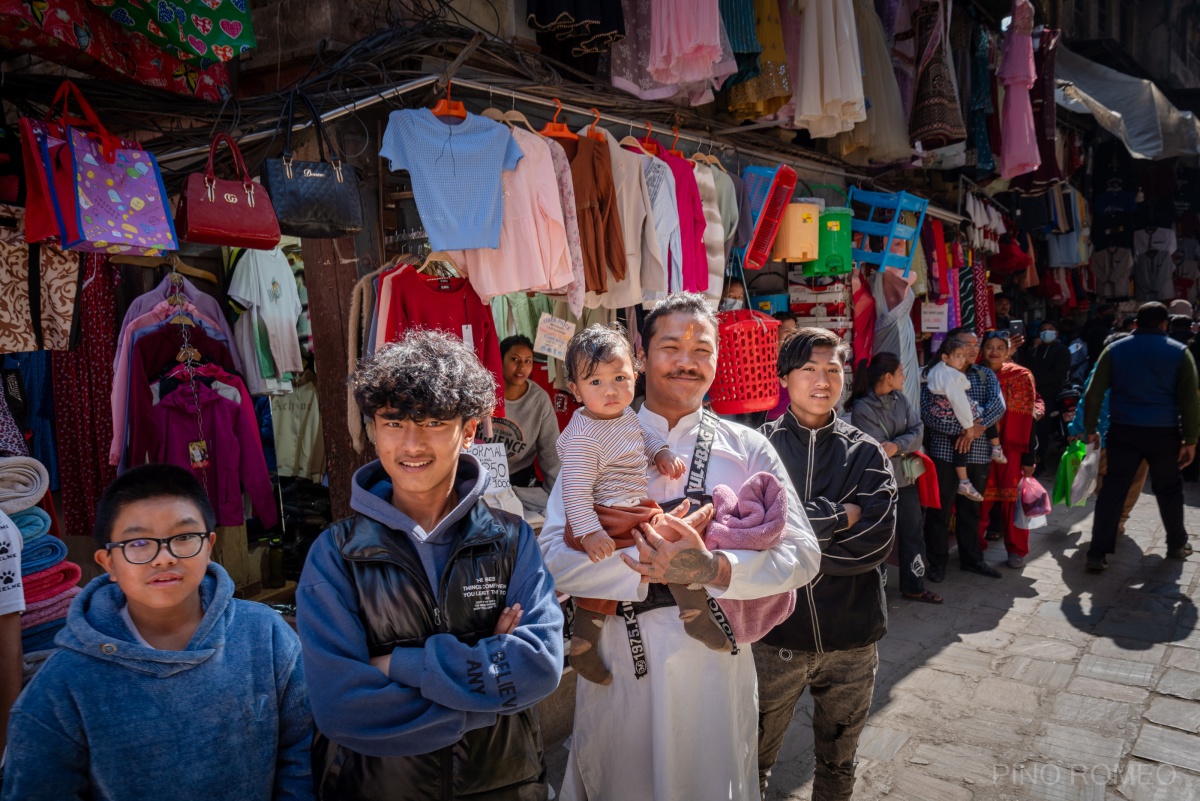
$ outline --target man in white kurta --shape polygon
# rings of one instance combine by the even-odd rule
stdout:
[[[570,756],[560,797],[566,801],[633,799],[652,801],[753,801],[759,798],[757,755],[758,708],[755,664],[748,645],[734,655],[712,651],[686,634],[675,607],[666,607],[638,614],[648,674],[637,680],[624,619],[609,617],[601,634],[600,653],[614,680],[606,687],[579,680]],[[716,327],[703,296],[678,293],[660,302],[645,324],[646,402],[639,414],[644,425],[660,434],[690,468],[700,426],[702,400],[712,382],[716,361]],[[819,570],[820,548],[778,456],[763,436],[741,425],[718,421],[704,488],[707,494],[719,483],[737,488],[758,471],[772,472],[788,490],[788,527],[783,541],[770,551],[715,551],[729,584],[705,584],[712,597],[745,600],[791,591],[807,583]],[[647,589],[640,574],[615,555],[593,565],[585,553],[571,549],[563,542],[563,482],[557,482],[538,543],[559,590],[584,597],[625,601],[645,600]],[[650,498],[662,502],[684,497],[687,474],[675,481],[648,468]],[[634,561],[649,562],[653,547],[642,544],[620,551]]]

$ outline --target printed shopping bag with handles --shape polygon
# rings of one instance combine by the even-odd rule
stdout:
[[[76,87],[69,81],[63,81],[54,97],[44,118],[40,119],[22,117],[19,122],[21,154],[25,173],[26,196],[25,233],[26,241],[32,244],[51,240],[58,241],[64,238],[54,200],[53,176],[44,154],[66,143],[66,124],[88,125],[89,121],[85,118],[69,116],[69,100],[73,91],[86,106]]]
[[[62,144],[53,144],[49,136],[42,140],[42,160],[48,170],[50,193],[63,247],[77,251],[155,256],[177,249],[178,244],[159,168],[154,156],[135,143],[114,137],[105,129],[77,88],[66,81],[58,93],[63,102],[64,134]],[[66,109],[72,92],[84,113],[83,120],[69,117]]]

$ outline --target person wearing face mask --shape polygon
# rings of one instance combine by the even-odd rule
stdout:
[[[1036,389],[1046,405],[1046,415],[1037,422],[1038,451],[1036,461],[1040,468],[1045,464],[1054,431],[1058,424],[1059,403],[1058,398],[1066,383],[1071,369],[1071,354],[1067,346],[1058,340],[1058,329],[1054,322],[1042,321],[1037,339],[1018,353],[1017,363],[1033,373]]]
[[[720,311],[730,311],[739,310],[745,308],[745,291],[743,286],[739,283],[731,283],[726,290],[720,301],[719,308]]]

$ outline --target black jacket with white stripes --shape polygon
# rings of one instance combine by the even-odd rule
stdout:
[[[820,544],[823,555],[820,572],[808,585],[797,590],[796,611],[763,638],[765,644],[796,651],[824,652],[857,648],[877,641],[886,633],[887,617],[884,587],[886,576],[885,561],[893,546],[896,521],[896,485],[888,459],[878,442],[832,414],[830,423],[816,430],[803,427],[791,411],[762,429],[781,457]],[[854,526],[848,526],[844,502],[861,506],[862,516]]]

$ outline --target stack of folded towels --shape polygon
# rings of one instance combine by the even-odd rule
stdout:
[[[49,534],[51,523],[50,515],[37,506],[49,488],[49,478],[45,467],[35,459],[24,457],[0,458],[0,513],[8,516],[22,536],[21,570],[26,609],[22,616],[22,645],[27,663],[38,664],[45,658],[41,653],[53,649],[55,636],[64,625],[71,600],[79,593],[80,567],[66,559],[67,547],[62,540]]]

